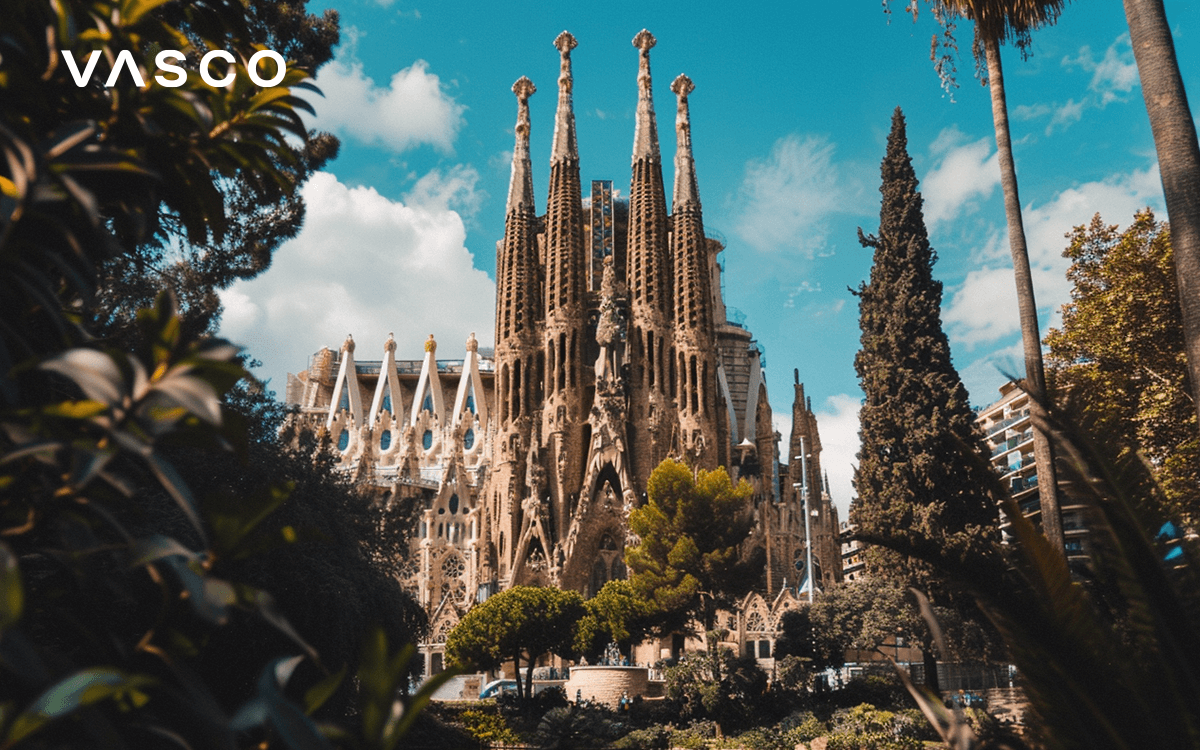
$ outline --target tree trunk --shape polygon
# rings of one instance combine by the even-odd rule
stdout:
[[[938,662],[934,643],[925,643],[922,649],[923,662],[925,674],[924,685],[936,694],[940,694],[940,682],[938,672]]]
[[[1017,294],[1026,372],[1024,387],[1031,396],[1031,414],[1033,418],[1034,453],[1036,462],[1043,531],[1056,550],[1065,553],[1053,447],[1041,427],[1044,423],[1046,388],[1038,319],[1013,157],[999,46],[995,39],[987,39],[985,43],[994,125],[998,150],[1007,221]]]
[[[1185,338],[1185,346],[1194,403],[1200,415],[1200,149],[1162,0],[1123,0],[1145,103],[1155,143],[1168,216]]]

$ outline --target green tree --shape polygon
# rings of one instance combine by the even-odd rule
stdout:
[[[715,646],[717,635],[709,632],[710,649],[703,652],[686,654],[677,664],[667,669],[664,676],[666,697],[680,706],[680,719],[687,721],[710,719],[716,721],[724,731],[752,725],[761,714],[761,700],[767,688],[767,676],[751,656],[738,657],[727,647],[718,650]]]
[[[638,596],[630,582],[626,580],[613,580],[606,583],[596,595],[584,602],[586,614],[576,626],[575,651],[594,661],[601,655],[609,643],[617,643],[623,652],[628,654],[631,646],[641,642],[651,630],[654,608],[645,598]]]
[[[149,305],[162,289],[170,289],[177,297],[185,333],[216,333],[221,307],[218,292],[240,279],[252,278],[268,268],[275,250],[300,231],[306,209],[299,189],[310,176],[338,154],[339,140],[329,133],[306,131],[303,138],[285,142],[274,160],[275,176],[242,169],[215,182],[227,218],[223,231],[211,230],[207,236],[187,235],[174,212],[160,211],[150,217],[142,239],[125,243],[128,251],[106,261],[101,270],[102,285],[90,313],[95,333],[118,346],[129,343],[137,310]],[[291,66],[299,66],[313,74],[332,57],[339,40],[339,13],[329,9],[319,16],[305,12],[305,2],[281,3],[270,0],[254,0],[244,5],[247,41],[281,53]],[[184,64],[194,78],[204,39],[196,38],[197,49]]]
[[[515,586],[490,597],[470,610],[451,631],[447,639],[446,654],[450,663],[465,667],[469,665],[486,670],[496,669],[505,661],[512,661],[520,695],[525,702],[532,698],[532,680],[533,666],[542,655],[552,653],[565,657],[572,656],[576,623],[586,614],[582,598],[577,592],[542,587]],[[526,669],[523,685],[521,679],[522,663]]]
[[[1065,0],[928,0],[946,31],[942,43],[944,48],[956,49],[954,21],[962,17],[974,22],[975,32],[972,51],[990,92],[1010,248],[1013,261],[1026,374],[1025,389],[1032,394],[1045,394],[1046,385],[1040,331],[1012,147],[1000,46],[1010,40],[1026,55],[1033,30],[1055,23]],[[1052,445],[1041,426],[1045,418],[1039,398],[1030,400],[1034,418],[1034,448],[1044,533],[1065,554],[1055,461]],[[954,75],[949,55],[936,56],[937,37],[933,42],[935,63],[944,83]],[[912,1],[908,7],[915,17],[919,5]]]
[[[752,526],[750,502],[752,487],[743,480],[735,487],[724,469],[693,471],[684,464],[667,458],[652,473],[647,483],[648,503],[630,513],[629,526],[641,541],[625,550],[625,562],[631,573],[630,582],[637,595],[653,603],[660,613],[659,633],[685,629],[690,619],[697,619],[706,632],[712,629],[718,609],[731,606],[735,598],[747,592],[756,578],[752,573],[756,562],[741,553]]]
[[[232,747],[243,742],[266,743],[285,733],[290,743],[321,747],[325,741],[309,716],[281,692],[301,661],[325,665],[280,610],[296,610],[299,596],[276,598],[250,580],[272,568],[252,561],[267,545],[301,554],[304,512],[265,521],[288,496],[289,486],[243,483],[236,462],[265,443],[261,435],[248,441],[234,384],[249,377],[232,346],[188,331],[168,294],[158,295],[152,307],[140,310],[123,349],[99,347],[87,312],[95,302],[106,262],[134,254],[162,215],[194,241],[227,235],[232,213],[222,198],[223,183],[243,177],[286,186],[294,154],[286,138],[306,136],[296,111],[307,106],[295,93],[312,79],[302,66],[290,64],[281,85],[266,92],[249,81],[243,63],[256,51],[245,4],[223,0],[108,2],[0,0],[3,58],[0,74],[0,359],[0,730],[0,746]],[[413,649],[391,656],[382,630],[369,647],[360,678],[365,747],[393,746],[417,711],[406,711],[403,720],[370,723],[367,716],[390,716]],[[159,49],[229,49],[238,59],[234,84],[211,88],[192,76],[180,88],[160,87],[143,67]],[[264,624],[279,633],[288,658],[246,649],[240,669],[258,672],[252,695],[224,670],[204,671],[232,655],[220,641],[245,646]],[[330,670],[303,702],[309,712],[323,704],[345,674]],[[90,84],[77,86],[62,53],[97,62]],[[128,69],[110,86],[103,85],[118,62],[129,55],[148,83],[138,86]],[[373,612],[384,613],[398,601],[379,591]],[[274,466],[260,455],[250,470]],[[379,577],[343,583],[378,585]],[[343,509],[326,509],[325,523]]]
[[[897,108],[882,165],[882,203],[878,236],[859,236],[862,244],[875,250],[870,280],[858,288],[862,346],[854,363],[866,398],[860,412],[861,447],[854,482],[857,495],[849,516],[863,539],[893,548],[933,550],[947,560],[989,553],[996,545],[997,509],[990,493],[997,488],[963,383],[952,365],[948,341],[939,321],[943,286],[931,276],[935,255],[928,241],[916,179],[906,147],[905,120]],[[950,595],[929,563],[890,549],[873,547],[866,552],[869,573],[926,590],[940,604]],[[927,653],[927,677],[936,681],[933,653]]]
[[[1067,275],[1074,285],[1071,302],[1064,306],[1062,329],[1052,329],[1046,337],[1051,373],[1057,386],[1078,407],[1095,435],[1113,448],[1113,460],[1123,462],[1139,451],[1145,456],[1156,480],[1161,484],[1166,506],[1142,508],[1149,518],[1171,519],[1193,529],[1200,526],[1200,500],[1195,489],[1200,485],[1200,431],[1197,426],[1173,261],[1172,232],[1147,209],[1138,213],[1124,232],[1095,216],[1088,226],[1078,226],[1068,235],[1070,243],[1063,255],[1073,261]],[[1145,488],[1137,494],[1145,502],[1156,496]]]
[[[1156,149],[1168,215],[1172,229],[1176,278],[1185,334],[1185,349],[1189,364],[1194,408],[1200,414],[1200,196],[1200,143],[1179,69],[1172,36],[1162,0],[1124,0],[1125,13]]]

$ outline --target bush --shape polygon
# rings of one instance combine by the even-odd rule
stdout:
[[[885,674],[867,675],[850,680],[842,689],[833,692],[830,697],[835,706],[851,707],[866,703],[876,706],[895,707],[912,705],[911,698],[898,677],[892,672]]]
[[[908,711],[898,713],[878,709],[873,705],[864,703],[849,709],[841,709],[835,712],[833,719],[834,729],[829,738],[827,750],[921,750],[925,744],[916,735],[921,731],[918,726],[914,726],[914,716]],[[916,716],[924,722],[918,711]]]
[[[534,743],[543,750],[577,750],[606,747],[620,732],[620,724],[616,722],[614,712],[598,703],[586,701],[549,710],[542,718],[533,737]]]
[[[463,711],[459,717],[459,721],[468,734],[480,742],[503,744],[515,744],[521,742],[521,737],[512,729],[508,725],[503,716],[496,712],[477,709],[468,709]]]
[[[668,729],[662,726],[654,726],[644,729],[634,730],[615,742],[612,746],[620,750],[667,750],[672,747],[672,741],[673,733]]]

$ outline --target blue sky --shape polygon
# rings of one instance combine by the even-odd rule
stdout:
[[[846,512],[857,439],[856,411],[861,395],[852,365],[859,338],[857,301],[849,292],[869,275],[871,255],[857,243],[856,227],[872,233],[878,224],[879,171],[892,111],[901,105],[938,262],[933,273],[945,283],[943,318],[958,368],[976,406],[994,401],[1005,371],[1019,371],[1019,334],[988,92],[974,79],[971,58],[959,58],[958,88],[948,97],[928,60],[934,24],[927,9],[916,24],[898,7],[889,20],[877,2],[754,4],[612,2],[592,5],[336,0],[342,21],[342,45],[316,81],[325,93],[310,124],[341,136],[341,155],[305,187],[309,213],[303,233],[279,250],[270,271],[225,291],[223,334],[248,347],[277,391],[312,352],[354,333],[360,358],[376,358],[389,331],[395,331],[401,357],[418,357],[424,337],[432,331],[449,358],[473,330],[485,347],[493,342],[495,242],[501,239],[516,110],[511,84],[524,74],[540,89],[530,102],[535,195],[544,206],[559,62],[552,41],[564,28],[576,35],[574,96],[583,180],[608,179],[627,194],[636,102],[637,53],[631,38],[644,27],[659,39],[651,54],[655,101],[668,186],[674,149],[672,79],[685,72],[697,85],[690,99],[695,156],[706,228],[725,235],[725,301],[740,312],[766,351],[769,390],[781,432],[789,431],[792,369],[797,368],[817,411],[836,503]],[[1069,4],[1056,26],[1036,33],[1030,60],[1007,48],[1004,59],[1018,175],[1043,328],[1054,325],[1070,291],[1061,254],[1064,234],[1099,211],[1108,222],[1127,224],[1137,208],[1150,205],[1165,217],[1153,146],[1121,5],[1113,2]],[[1200,14],[1195,3],[1167,0],[1166,7],[1193,108],[1200,97]],[[969,50],[971,26],[958,30],[963,50]],[[327,6],[310,0],[310,12]]]

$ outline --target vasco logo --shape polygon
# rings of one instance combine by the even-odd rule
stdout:
[[[274,50],[261,50],[251,57],[246,67],[250,79],[257,85],[263,87],[274,87],[282,81],[287,73],[284,58]],[[159,84],[166,87],[180,87],[187,81],[187,70],[171,63],[187,59],[179,50],[161,50],[154,59],[158,70],[175,76],[170,78],[160,74],[154,77]],[[222,79],[214,78],[210,70],[211,61],[217,57],[231,64],[236,62],[236,58],[225,50],[212,50],[204,55],[200,62],[199,71],[204,82],[213,87],[225,87],[233,83],[237,74],[231,69]],[[122,69],[127,69],[137,85],[143,88],[146,84],[129,50],[122,50],[118,55],[110,74],[104,85],[112,88],[119,79]],[[72,52],[64,49],[62,53],[71,74],[78,87],[85,87],[91,79],[100,56],[100,50],[93,51],[89,57],[82,73]],[[276,74],[270,80],[259,77],[258,64],[263,58],[268,58],[276,62]]]

